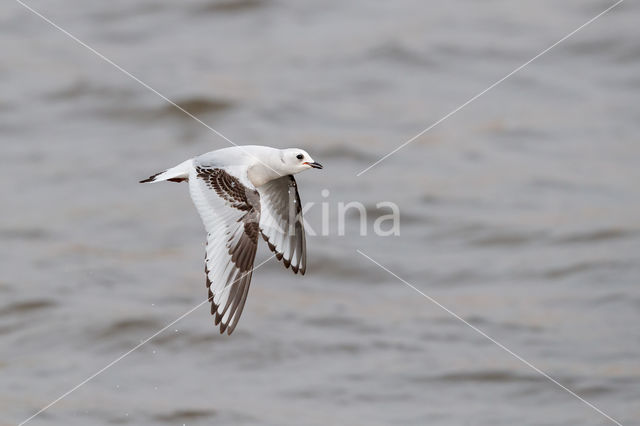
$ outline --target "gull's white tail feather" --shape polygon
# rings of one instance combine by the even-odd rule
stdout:
[[[189,176],[189,172],[192,167],[193,161],[192,159],[189,159],[180,164],[165,171],[153,175],[146,179],[140,181],[140,183],[152,183],[162,181],[180,182],[187,181]]]

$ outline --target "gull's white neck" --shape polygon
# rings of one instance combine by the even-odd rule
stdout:
[[[269,151],[259,158],[255,157],[252,165],[248,169],[248,178],[255,187],[261,186],[273,180],[290,174],[283,169],[283,164],[280,158],[280,150],[269,147]]]

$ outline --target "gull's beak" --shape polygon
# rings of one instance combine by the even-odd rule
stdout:
[[[320,163],[316,162],[305,162],[304,164],[308,165],[313,168],[320,169],[324,168],[323,167]]]

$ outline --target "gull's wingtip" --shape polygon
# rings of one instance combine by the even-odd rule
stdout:
[[[139,183],[149,183],[154,182],[156,177],[163,173],[164,172],[160,172],[153,175],[146,179],[139,181]]]
[[[167,174],[167,170],[153,175],[146,179],[139,181],[139,183],[153,183],[161,181],[180,182],[188,181],[188,175],[183,174],[171,177],[169,177],[173,175]]]

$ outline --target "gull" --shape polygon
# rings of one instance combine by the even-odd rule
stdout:
[[[151,176],[139,183],[172,182],[188,182],[191,197],[204,224],[207,234],[205,261],[206,284],[211,305],[211,314],[215,316],[215,325],[220,325],[220,333],[231,334],[235,328],[244,307],[251,279],[258,241],[261,234],[277,258],[295,273],[305,274],[306,268],[306,245],[301,203],[296,182],[293,175],[312,168],[322,169],[322,165],[314,161],[306,151],[297,148],[283,149],[253,145],[230,147],[210,152],[187,160],[176,166]]]

